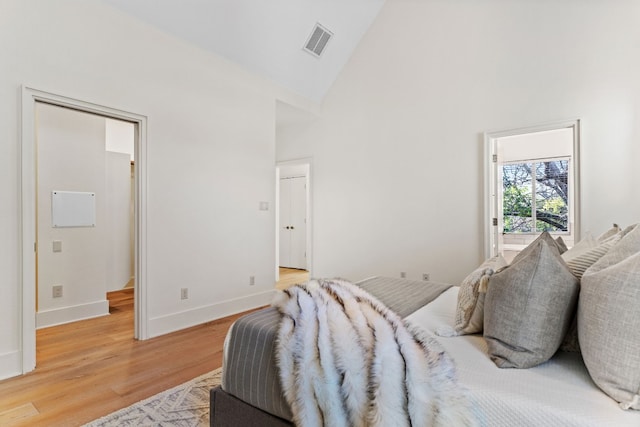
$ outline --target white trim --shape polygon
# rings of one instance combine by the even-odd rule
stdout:
[[[40,311],[36,313],[36,328],[39,329],[63,324],[70,323],[75,321],[82,320],[109,315],[109,303],[107,299],[84,304],[57,308],[44,311]]]
[[[497,255],[498,251],[498,227],[492,225],[492,219],[499,217],[498,201],[495,192],[497,181],[497,163],[492,162],[493,156],[497,154],[497,140],[505,137],[529,133],[533,133],[566,128],[572,128],[574,137],[572,159],[572,165],[574,220],[572,230],[576,243],[580,238],[580,169],[579,165],[580,151],[580,129],[581,119],[572,119],[500,131],[489,131],[484,133],[484,185],[485,189],[484,198],[484,243],[485,259]]]
[[[280,204],[279,191],[280,168],[290,166],[303,165],[307,166],[307,218],[306,230],[307,230],[306,242],[307,270],[309,273],[309,277],[313,277],[313,181],[313,158],[310,157],[278,162],[276,164],[276,210],[275,215],[276,245],[276,262],[275,266],[276,272],[276,280],[279,280],[279,228],[278,224],[279,220],[279,208]]]
[[[21,351],[15,351],[7,353],[0,354],[0,365],[2,368],[0,371],[0,380],[13,377],[21,374],[22,372],[21,366],[22,368]]]
[[[498,211],[495,191],[497,178],[496,173],[497,170],[492,159],[497,152],[496,145],[496,138],[485,132],[484,137],[484,176],[485,190],[483,199],[484,201],[484,217],[483,222],[485,231],[484,246],[484,259],[487,259],[497,254],[497,227],[492,225],[492,221]]]
[[[280,280],[279,267],[280,262],[279,261],[280,233],[279,231],[280,212],[280,168],[276,165],[275,172],[275,212],[274,210],[275,218],[275,281],[277,282]]]
[[[149,338],[158,336],[209,322],[213,319],[217,319],[247,311],[256,307],[268,305],[272,302],[276,289],[269,290],[244,297],[235,298],[223,301],[213,304],[149,319]]]
[[[74,109],[116,119],[125,120],[136,124],[135,152],[136,164],[135,173],[136,201],[135,212],[136,246],[135,269],[135,338],[148,339],[148,328],[146,256],[147,250],[146,216],[147,174],[147,117],[137,114],[36,89],[22,85],[21,90],[21,105],[19,117],[20,144],[19,165],[20,175],[18,179],[20,188],[18,195],[19,217],[21,236],[19,243],[19,264],[21,293],[20,336],[19,348],[22,356],[21,372],[26,373],[34,370],[36,362],[36,342],[35,338],[36,322],[36,302],[35,283],[36,255],[35,249],[36,235],[36,156],[35,133],[35,103],[41,102]]]

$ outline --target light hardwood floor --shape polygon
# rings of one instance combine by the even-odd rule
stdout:
[[[133,290],[124,290],[109,294],[111,315],[44,329],[37,331],[37,369],[29,374],[0,382],[0,426],[78,426],[221,366],[223,339],[230,325],[239,315],[218,320],[150,340],[138,341],[133,339]]]
[[[111,315],[43,329],[37,331],[37,369],[29,374],[0,382],[0,426],[78,426],[191,379],[221,366],[224,338],[232,322],[243,314],[232,316],[149,340],[139,341],[133,339],[133,288],[108,294]],[[281,269],[281,275],[276,287],[283,288],[306,280],[307,271]]]
[[[290,286],[297,284],[304,283],[309,280],[309,272],[305,270],[301,270],[281,267],[279,269],[280,274],[280,278],[276,285],[276,289],[285,289]]]

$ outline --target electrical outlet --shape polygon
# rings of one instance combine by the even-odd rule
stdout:
[[[430,280],[430,274],[428,273],[423,273],[422,278],[423,276],[423,280],[428,281]]]
[[[55,298],[59,298],[63,296],[63,286],[61,285],[54,285],[52,288],[52,297]]]
[[[401,278],[406,278],[406,272],[401,272],[400,275]]]
[[[249,285],[251,286],[255,285],[255,276],[250,276],[249,279]]]
[[[188,299],[188,288],[181,288],[181,299],[183,300]]]

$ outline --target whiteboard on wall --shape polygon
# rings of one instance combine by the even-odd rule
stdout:
[[[96,213],[95,192],[87,192],[56,191],[52,191],[52,227],[95,227],[96,223]]]

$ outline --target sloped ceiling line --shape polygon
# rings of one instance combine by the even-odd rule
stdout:
[[[316,102],[320,103],[384,4],[385,0],[270,0],[100,0],[105,3],[131,16],[185,41],[235,62],[253,72],[259,74],[296,93]],[[326,49],[321,58],[312,57],[302,49],[311,29],[317,22],[321,22],[340,37],[332,37],[330,49]]]

